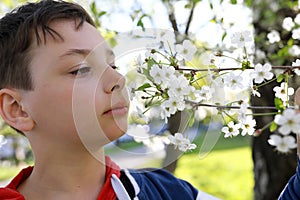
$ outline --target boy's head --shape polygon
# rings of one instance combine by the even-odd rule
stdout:
[[[124,78],[114,70],[114,58],[112,52],[94,25],[92,20],[83,8],[77,5],[61,1],[46,0],[41,2],[28,4],[13,11],[0,20],[0,113],[6,122],[19,131],[25,133],[29,140],[43,142],[42,140],[52,145],[71,146],[82,142],[94,149],[99,144],[103,144],[120,136],[127,129],[127,121],[128,99],[125,93],[124,84]],[[99,132],[103,133],[109,139],[105,141],[98,136]]]
[[[56,20],[69,19],[77,23],[75,28],[80,28],[85,21],[94,26],[93,21],[83,8],[76,4],[60,1],[46,0],[38,3],[30,3],[14,10],[3,17],[0,21],[0,89],[7,87],[18,88],[16,89],[33,90],[33,85],[28,67],[32,57],[30,54],[31,47],[33,42],[36,41],[38,45],[42,43],[46,43],[46,35],[58,39],[64,39],[58,33],[49,26],[50,23]]]

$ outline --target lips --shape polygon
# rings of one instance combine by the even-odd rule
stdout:
[[[128,104],[124,103],[119,103],[117,104],[116,104],[112,106],[103,113],[103,115],[111,115],[116,116],[123,115],[128,113]]]

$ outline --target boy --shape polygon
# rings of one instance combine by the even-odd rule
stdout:
[[[143,170],[120,170],[118,166],[105,156],[103,150],[103,145],[120,137],[127,130],[127,114],[129,103],[125,90],[125,79],[115,71],[113,54],[96,28],[93,21],[83,8],[75,4],[61,1],[45,0],[40,2],[27,4],[9,13],[0,20],[0,113],[3,119],[12,127],[27,137],[32,147],[35,162],[35,166],[24,169],[4,188],[0,189],[0,199],[20,200],[77,199],[155,199],[209,199],[213,197],[198,191],[188,183],[173,176],[162,170],[149,171]]]

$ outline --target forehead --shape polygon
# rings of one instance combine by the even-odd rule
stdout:
[[[72,20],[58,20],[60,21],[55,21],[50,24],[49,27],[59,34],[63,39],[62,41],[58,36],[54,38],[48,34],[46,36],[46,43],[40,43],[38,46],[37,41],[34,41],[31,47],[31,54],[32,58],[31,63],[32,66],[39,65],[41,64],[41,60],[44,65],[52,65],[60,61],[64,57],[70,55],[82,54],[83,55],[89,53],[88,50],[93,50],[97,48],[97,55],[104,55],[111,54],[111,50],[110,49],[98,30],[93,26],[86,22],[84,22],[82,26],[76,29],[76,23]]]

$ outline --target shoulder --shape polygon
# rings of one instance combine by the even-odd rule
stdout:
[[[300,160],[297,156],[298,164],[298,166],[295,175],[291,177],[289,181],[280,195],[279,200],[289,200],[300,199],[300,189],[299,191],[300,185]]]
[[[26,180],[31,173],[33,169],[33,167],[28,167],[23,169],[12,179],[12,180],[6,187],[2,188],[0,188],[0,199],[3,200],[24,200],[24,196],[17,191],[17,187],[25,180]]]
[[[189,183],[183,180],[177,178],[170,173],[165,170],[159,169],[142,169],[138,170],[127,170],[126,172],[127,176],[131,177],[136,182],[132,185],[135,185],[135,190],[138,190],[138,195],[139,199],[187,199],[185,200],[192,199],[196,199],[198,194],[198,190]]]
[[[219,200],[219,199],[204,192],[198,190],[189,183],[181,179],[177,178],[172,174],[165,170],[161,169],[149,169],[130,170],[123,170],[121,174],[126,177],[127,181],[131,184],[124,184],[127,191],[131,191],[131,195],[132,199],[155,200],[209,200]]]
[[[18,192],[15,190],[8,188],[0,188],[0,199],[3,200],[25,200],[23,196]]]

